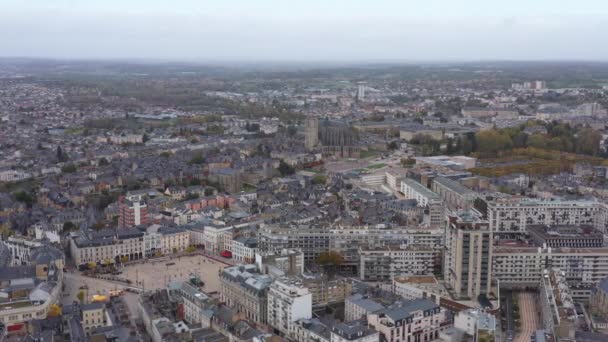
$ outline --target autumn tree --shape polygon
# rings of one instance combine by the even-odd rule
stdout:
[[[49,308],[49,310],[47,314],[48,317],[56,317],[61,315],[62,314],[62,310],[61,307],[57,304],[51,304]]]
[[[319,265],[330,277],[334,275],[337,269],[344,261],[343,256],[339,253],[335,251],[327,251],[319,254],[316,260],[317,265]]]
[[[510,136],[507,133],[493,129],[481,131],[476,134],[476,139],[479,152],[491,154],[495,154],[499,151],[511,149],[513,147],[513,143]]]

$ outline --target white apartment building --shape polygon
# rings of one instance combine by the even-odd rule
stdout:
[[[203,233],[203,238],[205,250],[210,253],[214,253],[218,254],[227,248],[224,243],[224,233],[232,229],[232,227],[228,227],[219,225],[205,225]]]
[[[399,302],[389,308],[373,313],[367,315],[368,324],[380,333],[383,341],[400,342],[418,342],[431,341],[439,338],[439,332],[448,327],[446,319],[446,310],[440,307],[439,305],[428,299],[418,299],[416,300]]]
[[[334,250],[342,253],[345,258],[345,262],[359,263],[358,250],[359,245],[379,245],[399,242],[406,245],[423,245],[435,247],[443,247],[444,233],[442,229],[427,229],[423,230],[400,228],[389,229],[367,226],[337,226],[329,228],[302,226],[285,226],[273,225],[260,228],[259,234],[259,248],[263,251],[279,251],[285,249],[298,249],[302,251],[305,262],[314,262],[320,253],[329,250]]]
[[[240,263],[255,263],[255,255],[258,249],[257,246],[258,246],[257,239],[253,237],[248,237],[240,236],[232,240],[231,249],[232,255],[232,259]]]
[[[493,276],[500,280],[501,287],[522,287],[531,286],[536,287],[539,283],[544,269],[551,268],[559,268],[569,283],[580,285],[595,285],[608,276],[608,248],[562,248],[515,246],[494,246],[492,254],[492,262]]]
[[[371,246],[359,248],[360,261],[359,274],[360,279],[364,281],[372,281],[385,282],[390,281],[397,276],[404,275],[424,275],[433,274],[435,270],[439,270],[441,263],[441,250],[423,245],[386,245],[374,247]]]
[[[402,180],[407,179],[403,177],[403,175],[395,171],[387,171],[385,177],[387,186],[392,190],[399,191],[401,185],[400,185]]]
[[[304,287],[299,283],[282,279],[278,279],[269,287],[268,296],[268,311],[267,316],[268,324],[281,334],[288,338],[293,339],[295,335],[295,321],[302,319],[308,319],[312,318],[312,295],[307,288]]]
[[[438,194],[432,191],[420,183],[412,179],[408,178],[401,179],[400,188],[400,192],[403,193],[406,199],[413,199],[417,201],[419,206],[426,207],[429,203],[433,202],[437,202],[441,200]]]
[[[492,231],[498,234],[517,233],[526,232],[527,225],[534,225],[538,224],[551,225],[592,225],[597,229],[605,233],[608,220],[608,205],[594,201],[586,201],[540,200],[515,197],[511,198],[494,200],[487,203],[487,215]]]
[[[31,178],[33,178],[31,174],[27,172],[15,170],[8,170],[4,171],[0,171],[0,182],[14,182],[24,180]]]

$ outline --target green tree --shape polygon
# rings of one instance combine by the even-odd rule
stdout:
[[[73,222],[69,221],[68,221],[63,224],[63,232],[68,232],[73,231],[77,229],[77,227]]]
[[[189,162],[191,164],[203,164],[205,163],[205,159],[202,154],[199,153],[191,158]]]
[[[489,130],[485,130],[477,133],[476,138],[478,149],[478,151],[484,153],[495,154],[499,151],[510,149],[513,147],[513,143],[510,137],[507,133],[493,129]]]
[[[285,176],[294,174],[295,173],[295,169],[284,161],[285,160],[280,160],[278,170],[280,172],[281,176]]]
[[[35,203],[35,198],[30,194],[29,193],[22,190],[17,192],[13,193],[13,198],[19,202],[24,203],[28,208],[32,208],[34,201]]]
[[[577,154],[578,153],[596,156],[599,152],[599,145],[602,138],[601,134],[597,131],[589,128],[587,128],[578,132],[575,145]]]
[[[83,291],[79,291],[77,294],[77,299],[81,302],[79,303],[84,304],[85,296],[85,292]]]
[[[77,171],[77,168],[75,164],[72,163],[62,166],[61,171],[64,173],[73,173]]]
[[[546,142],[546,138],[544,135],[540,134],[533,134],[527,138],[527,146],[530,147],[539,148],[543,149],[547,147]]]
[[[312,179],[312,183],[315,184],[326,184],[327,179],[326,178],[324,175],[318,174],[319,175],[315,175]]]

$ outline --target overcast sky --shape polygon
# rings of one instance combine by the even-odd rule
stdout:
[[[399,61],[450,60],[608,60],[608,0],[269,0],[0,0],[0,56],[105,59],[158,59],[200,61]]]

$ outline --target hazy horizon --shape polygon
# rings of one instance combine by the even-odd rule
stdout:
[[[296,1],[260,0],[208,1],[178,0],[171,2],[134,0],[80,1],[4,0],[0,5],[0,30],[3,34],[0,56],[68,60],[126,60],[162,62],[227,63],[320,63],[379,64],[436,62],[441,63],[493,61],[608,61],[608,46],[602,43],[608,33],[608,5],[599,0],[584,0],[573,3],[557,3],[547,0],[538,0],[531,3],[521,0],[489,4],[481,0],[445,1],[351,1]]]

